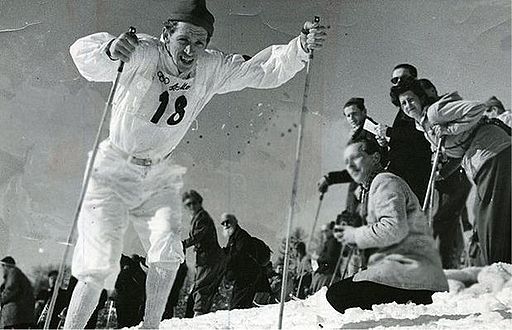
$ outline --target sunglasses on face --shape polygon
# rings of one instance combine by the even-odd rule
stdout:
[[[199,203],[195,201],[190,201],[186,203],[185,204],[186,207],[191,207],[193,205],[198,205]]]
[[[400,77],[394,77],[390,80],[391,82],[391,83],[396,85],[400,79]]]

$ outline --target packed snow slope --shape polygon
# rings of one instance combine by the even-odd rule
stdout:
[[[283,329],[330,329],[407,328],[422,329],[445,328],[476,329],[512,329],[512,265],[501,263],[485,267],[446,271],[450,286],[450,292],[436,293],[433,297],[433,305],[418,305],[412,304],[400,305],[395,303],[375,305],[371,311],[365,311],[358,308],[349,309],[343,314],[336,312],[328,303],[325,297],[327,289],[325,287],[314,295],[303,301],[290,301],[285,304],[283,324]],[[190,319],[174,319],[162,321],[160,329],[277,329],[279,310],[279,305],[275,304],[244,310],[220,311]]]

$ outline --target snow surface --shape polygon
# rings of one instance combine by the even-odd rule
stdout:
[[[406,304],[402,305],[394,303],[375,305],[371,311],[365,311],[358,308],[349,309],[343,314],[338,313],[328,303],[325,297],[327,288],[323,288],[314,295],[305,300],[286,302],[284,310],[283,329],[366,329],[370,328],[379,329],[407,328],[412,329],[454,328],[465,329],[512,329],[512,264],[502,264],[497,269],[496,265],[487,266],[477,273],[473,272],[474,282],[478,279],[478,283],[466,282],[467,288],[460,281],[450,280],[450,292],[435,293],[433,297],[433,304],[425,305]],[[163,329],[277,329],[279,310],[279,303],[245,310],[221,311],[204,315],[191,319],[176,319],[164,320],[159,326]]]

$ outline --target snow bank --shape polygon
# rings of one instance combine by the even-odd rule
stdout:
[[[512,264],[497,264],[471,272],[475,283],[466,277],[466,284],[472,285],[466,289],[462,281],[457,289],[450,292],[436,293],[433,297],[433,305],[418,305],[412,304],[400,305],[395,303],[375,305],[371,311],[364,311],[358,308],[349,309],[343,315],[336,312],[328,303],[325,297],[327,289],[325,287],[314,295],[303,301],[292,301],[285,303],[283,329],[322,329],[345,328],[349,329],[386,328],[408,328],[421,329],[444,328],[477,329],[512,329]],[[166,329],[277,329],[279,305],[275,304],[246,310],[220,311],[190,319],[174,319],[162,321],[160,328]]]

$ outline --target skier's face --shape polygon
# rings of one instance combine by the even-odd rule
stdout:
[[[170,33],[164,33],[164,37],[165,47],[169,55],[170,55],[180,74],[184,74],[191,73],[196,67],[198,57],[203,53],[206,47],[208,38],[207,31],[203,28],[186,22],[178,22],[174,31]]]
[[[344,152],[344,157],[347,170],[355,182],[360,184],[367,182],[371,175],[375,170],[379,163],[380,158],[378,153],[372,154],[368,154],[364,149],[364,143],[354,143],[347,146]]]

